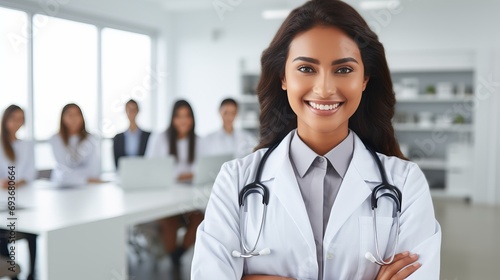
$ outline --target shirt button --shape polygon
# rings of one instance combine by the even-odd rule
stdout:
[[[332,258],[333,260],[333,254],[332,253],[328,253],[327,255],[327,259],[331,260]]]
[[[318,157],[318,161],[319,163],[323,163],[324,162],[324,158],[322,157]]]

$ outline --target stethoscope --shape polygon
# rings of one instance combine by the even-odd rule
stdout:
[[[232,253],[233,257],[249,258],[254,256],[265,255],[269,255],[271,252],[269,248],[262,249],[256,252],[256,248],[264,226],[267,210],[267,206],[269,203],[269,190],[261,181],[261,177],[264,166],[267,159],[271,153],[279,144],[279,141],[268,149],[263,156],[258,166],[254,182],[247,185],[240,191],[238,201],[239,199],[240,217],[240,242],[243,249],[243,254],[235,249]],[[247,220],[248,204],[245,204],[246,200],[249,195],[255,193],[262,196],[263,211],[259,231],[256,239],[252,247],[247,246],[244,234],[246,231]]]
[[[381,176],[382,182],[372,190],[371,199],[371,203],[373,222],[374,239],[377,258],[370,252],[366,252],[365,258],[374,263],[382,266],[390,264],[393,262],[396,252],[399,240],[400,217],[402,200],[402,193],[397,187],[388,183],[386,175],[385,169],[375,151],[365,144],[367,149],[375,160]],[[396,218],[396,229],[394,246],[392,252],[388,261],[384,261],[379,249],[376,214],[376,210],[378,206],[378,200],[383,197],[386,197],[392,200],[394,204],[393,218]]]
[[[386,175],[385,169],[375,151],[366,145],[365,146],[375,160],[381,175],[382,183],[377,186],[372,190],[371,199],[371,203],[373,222],[374,237],[376,253],[377,258],[370,252],[365,253],[365,258],[378,265],[385,265],[393,263],[399,240],[400,215],[401,211],[402,195],[400,190],[396,187],[388,183]],[[240,241],[243,252],[235,250],[231,253],[233,257],[249,258],[254,256],[269,255],[272,251],[268,248],[264,248],[258,251],[256,248],[262,232],[266,218],[267,208],[269,201],[269,190],[261,181],[261,175],[266,161],[270,154],[280,143],[276,143],[267,150],[259,163],[254,181],[243,188],[240,192],[238,196],[240,212]],[[395,206],[392,217],[396,219],[396,233],[394,245],[391,255],[388,261],[384,261],[383,257],[380,252],[379,247],[376,217],[376,211],[379,201],[383,196],[392,200]],[[247,197],[252,194],[258,194],[262,196],[263,211],[258,234],[255,241],[251,247],[246,243],[245,235],[247,223],[248,204],[245,204]]]

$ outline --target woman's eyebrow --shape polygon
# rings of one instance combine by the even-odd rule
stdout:
[[[319,65],[320,63],[318,59],[311,58],[309,57],[300,56],[293,59],[292,63],[293,62],[298,61],[298,60],[308,62],[310,63]],[[339,59],[333,61],[331,64],[331,65],[335,65],[344,63],[349,62],[353,62],[359,64],[357,60],[352,57],[347,57]]]
[[[348,62],[353,62],[357,64],[359,64],[357,60],[352,57],[344,57],[346,58],[337,59],[339,60],[334,60],[332,63],[332,65],[340,64]]]
[[[298,60],[307,62],[315,64],[320,64],[319,60],[313,58],[300,56],[298,57],[296,57],[292,62],[298,61]]]

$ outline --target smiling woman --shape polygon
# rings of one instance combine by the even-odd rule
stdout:
[[[401,153],[391,122],[394,113],[395,99],[383,46],[358,13],[343,1],[329,0],[312,0],[291,12],[262,56],[262,74],[257,91],[261,108],[260,122],[261,126],[259,150],[244,158],[224,164],[216,180],[203,222],[198,229],[191,279],[392,279],[439,279],[441,229],[435,218],[428,185],[422,172],[417,165],[406,160]],[[251,249],[244,244],[256,244]]]
[[[324,27],[317,27],[296,36],[290,45],[289,53],[285,68],[285,74],[282,80],[282,89],[286,91],[292,109],[297,116],[297,126],[302,139],[318,154],[324,154],[339,144],[348,135],[348,121],[358,108],[362,94],[369,79],[365,74],[360,52],[355,42],[338,28]],[[318,137],[320,132],[322,137]]]

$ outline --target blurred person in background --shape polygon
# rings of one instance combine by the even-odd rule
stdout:
[[[192,108],[188,102],[184,100],[179,100],[174,104],[169,128],[165,131],[152,137],[148,144],[146,151],[146,157],[164,157],[170,155],[174,156],[176,160],[176,177],[179,182],[189,182],[193,177],[193,168],[198,154],[200,150],[200,139],[195,133],[195,123],[194,114]],[[162,231],[163,241],[166,252],[170,254],[173,266],[173,275],[175,279],[180,279],[180,272],[181,258],[185,251],[193,245],[195,240],[196,229],[203,219],[204,215],[199,210],[179,215],[160,220]],[[183,240],[180,246],[177,245],[177,231],[182,226],[186,227],[186,232]]]
[[[233,98],[227,98],[222,101],[219,108],[219,113],[221,117],[223,124],[222,128],[219,129],[204,137],[202,141],[203,144],[202,155],[212,155],[231,154],[235,158],[239,158],[250,154],[257,142],[254,136],[243,130],[237,129],[233,126],[238,113],[238,103]]]
[[[22,186],[34,180],[36,176],[36,172],[34,158],[34,147],[32,142],[20,139],[18,139],[16,135],[20,128],[24,125],[25,119],[24,111],[18,105],[11,105],[4,111],[1,123],[0,136],[1,141],[0,156],[0,184],[3,189],[8,190],[13,184],[9,184],[10,178],[15,178],[15,188]],[[36,235],[27,233],[21,233],[17,232],[16,239],[27,239],[30,256],[30,270],[27,280],[34,280],[36,249]],[[0,256],[9,258],[9,250],[8,237],[9,231],[0,229]],[[11,279],[19,279],[15,276],[12,276]],[[5,272],[0,271],[0,275]]]
[[[80,107],[74,103],[70,103],[63,107],[60,120],[60,131],[49,139],[57,164],[52,172],[51,177],[52,181],[62,185],[84,185],[88,183],[100,183],[100,158],[98,150],[98,140],[86,130],[85,121]]]
[[[149,137],[150,137],[150,132],[144,131],[137,126],[136,119],[139,112],[139,105],[135,100],[131,99],[126,103],[125,108],[126,114],[129,121],[129,128],[124,132],[117,134],[113,139],[113,146],[115,165],[118,170],[118,166],[119,158],[125,156],[144,156],[146,149]]]

